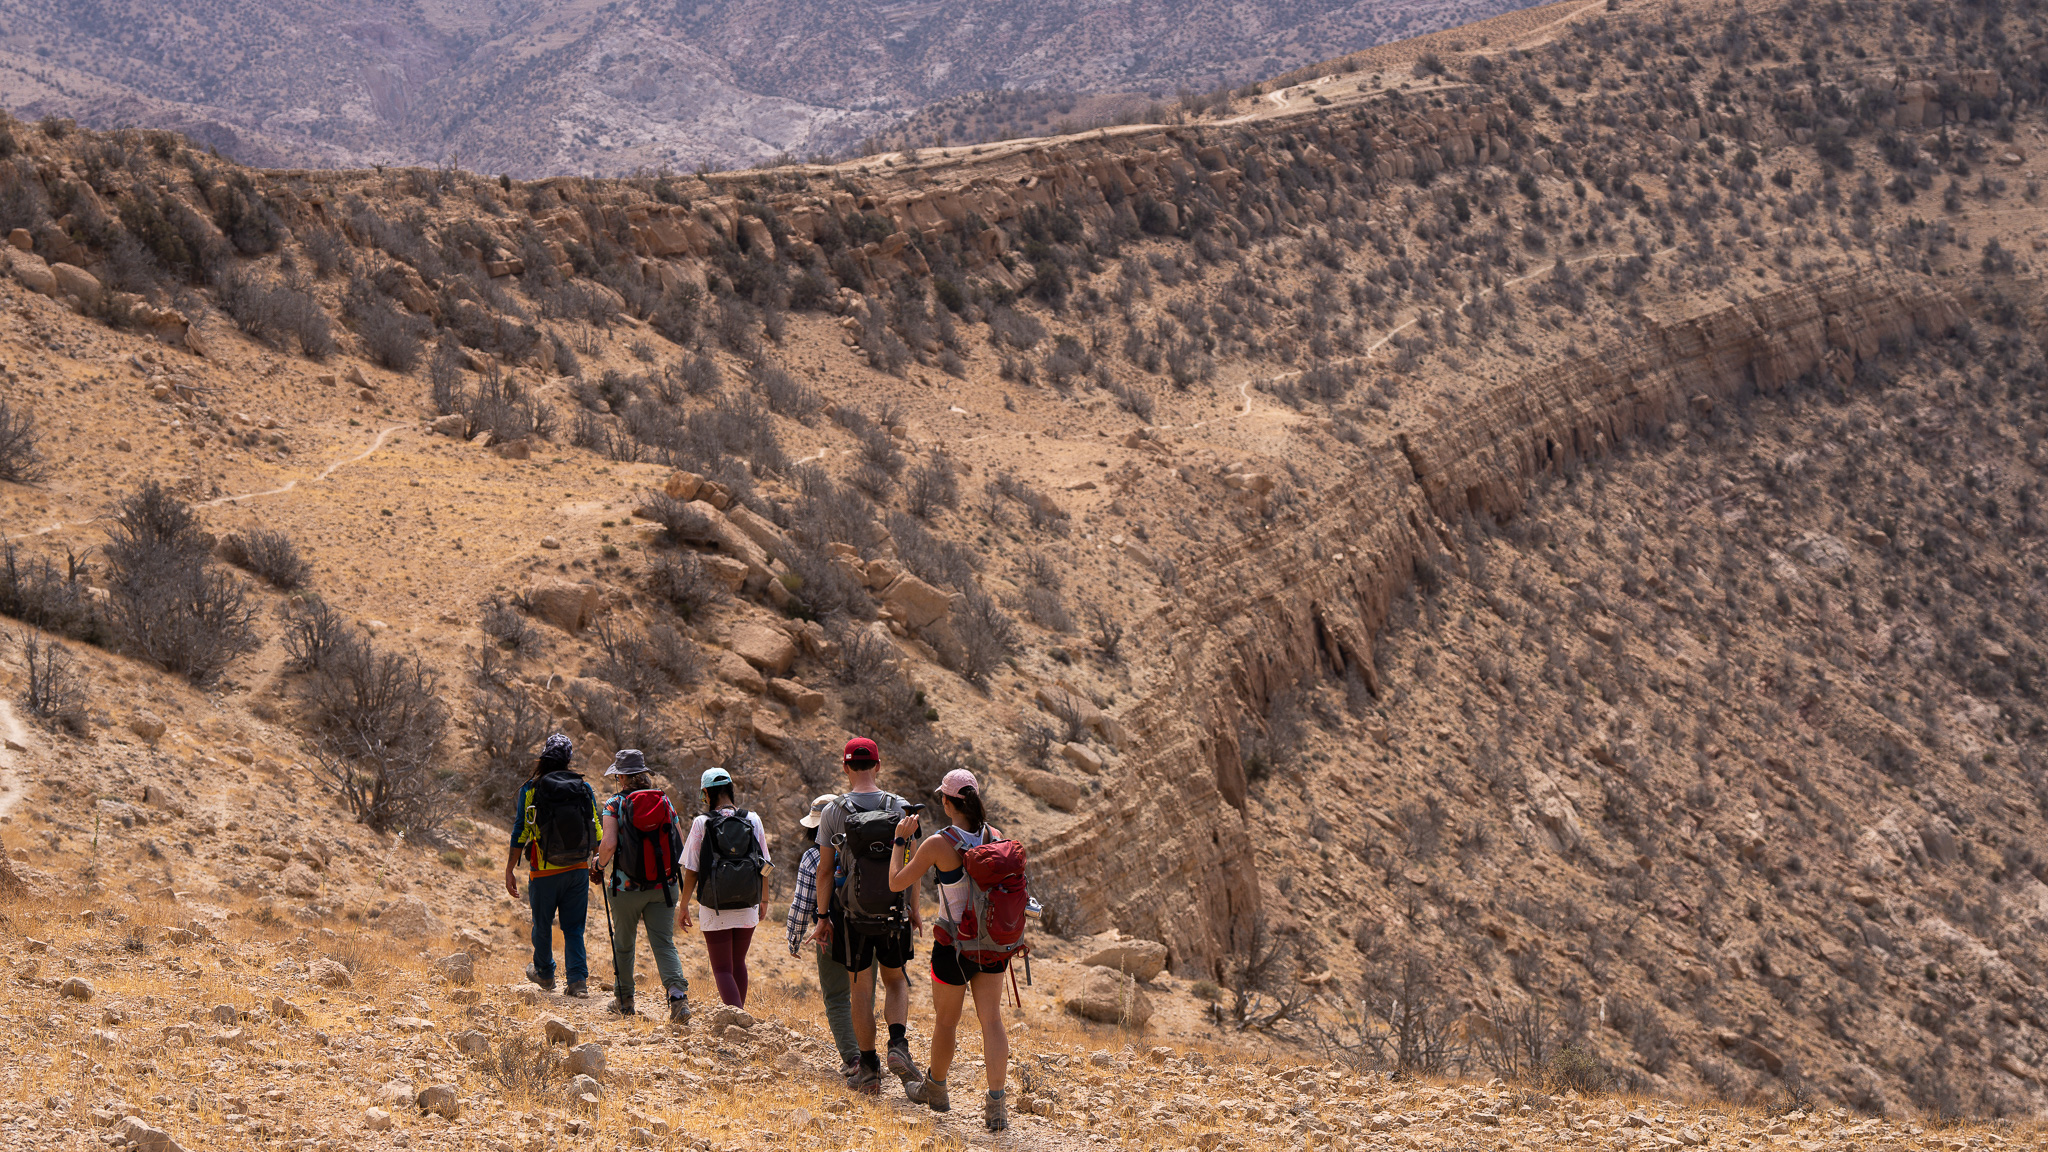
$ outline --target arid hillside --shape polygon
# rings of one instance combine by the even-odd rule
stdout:
[[[507,796],[542,735],[560,727],[590,768],[639,746],[675,785],[721,763],[785,849],[849,733],[882,741],[892,787],[925,791],[956,764],[991,779],[994,822],[1030,846],[1049,976],[1026,1000],[1031,1027],[1106,1055],[1046,1106],[1073,1129],[1165,1147],[1373,1134],[1436,1121],[1592,1133],[1551,1108],[1640,1093],[1600,1125],[1722,1147],[1779,1136],[1909,1147],[2035,1140],[2048,1095],[2048,785],[2042,704],[2043,224],[2035,160],[2047,33],[2032,12],[1795,5],[1767,12],[1623,3],[1535,10],[1330,61],[1167,126],[1145,124],[742,173],[524,182],[443,168],[332,172],[239,169],[172,135],[9,123],[0,139],[0,219],[12,272],[0,314],[0,487],[13,807],[0,838],[37,895],[11,915],[41,926],[95,898],[158,930],[194,918],[400,982],[432,978],[358,950],[409,933],[434,962],[452,928],[515,930],[519,909],[492,885]],[[1484,1118],[1334,1089],[1218,1085],[1202,1123],[1131,1078],[1155,1046],[1162,1062],[1272,1060],[1364,1075],[1502,1077]],[[1111,932],[1165,966],[1139,985],[1098,968]],[[346,1057],[327,1106],[353,1118],[379,1082]],[[1677,1102],[1718,1101],[1750,1118],[1694,1128]],[[492,1046],[540,1026],[516,1012],[477,1024]]]
[[[1310,0],[1243,6],[1204,0],[1110,4],[880,4],[755,0],[745,3],[452,3],[421,6],[370,2],[0,4],[0,102],[25,118],[70,117],[95,128],[168,128],[245,163],[278,167],[363,167],[378,163],[460,167],[525,176],[742,166],[789,156],[841,155],[929,103],[989,92],[1085,102],[1095,94],[1125,94],[1134,112],[1170,108],[1178,93],[1240,85],[1341,52],[1461,24],[1520,6],[1495,0],[1406,0],[1365,4]],[[962,122],[950,139],[980,138]]]

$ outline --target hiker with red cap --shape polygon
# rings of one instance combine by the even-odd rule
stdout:
[[[905,1088],[910,1099],[940,1113],[951,1109],[946,1078],[955,1049],[955,1035],[970,986],[981,1030],[988,1089],[984,1101],[984,1123],[991,1132],[1007,1129],[1006,1070],[1009,1048],[1001,1011],[1002,980],[1012,958],[1023,950],[1022,934],[1029,899],[1025,884],[1023,848],[987,824],[976,777],[964,768],[947,772],[938,793],[949,826],[926,838],[906,860],[891,871],[890,884],[896,891],[914,890],[928,869],[935,869],[940,908],[931,955],[935,1024],[929,1065],[922,1080]],[[896,828],[896,843],[907,844],[920,832],[918,816],[906,814]]]
[[[914,935],[922,933],[923,924],[916,900],[889,886],[889,876],[898,850],[908,845],[897,836],[897,823],[908,812],[903,798],[878,788],[879,750],[871,739],[855,738],[846,743],[842,762],[849,786],[821,815],[817,894],[820,940],[831,945],[834,958],[853,974],[852,1005],[855,1037],[860,1044],[858,1069],[848,1083],[856,1090],[871,1095],[880,1093],[881,1065],[875,1050],[875,1025],[872,995],[878,969],[884,992],[884,1015],[889,1025],[888,1068],[908,1089],[922,1078],[911,1056],[907,1035],[909,988],[904,969],[914,955]]]

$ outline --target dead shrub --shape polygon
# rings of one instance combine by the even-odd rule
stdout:
[[[221,541],[219,553],[228,563],[248,571],[281,590],[294,590],[304,585],[311,576],[311,565],[300,556],[293,541],[286,533],[263,529],[252,529],[244,532],[231,533]]]
[[[206,562],[212,544],[185,503],[152,480],[117,506],[104,550],[116,626],[124,646],[136,656],[202,685],[213,682],[233,659],[257,645],[252,626],[255,613],[244,585]]]
[[[29,715],[53,729],[75,736],[87,736],[90,727],[84,704],[84,695],[77,661],[68,649],[37,629],[24,629],[19,638],[21,653],[28,680],[19,701]]]
[[[46,476],[45,464],[39,450],[40,437],[35,426],[34,413],[26,411],[15,411],[5,398],[0,398],[0,481],[21,484],[35,484]]]
[[[280,638],[288,658],[286,668],[291,671],[306,672],[317,670],[343,646],[360,642],[353,626],[318,597],[294,597],[280,612],[286,626]]]
[[[449,814],[448,798],[435,772],[448,721],[436,674],[419,654],[380,653],[372,645],[359,641],[338,646],[311,676],[302,692],[315,733],[319,775],[358,820],[379,831],[392,829],[431,834]]]
[[[651,596],[666,604],[684,621],[693,619],[726,596],[725,588],[709,572],[698,555],[689,551],[658,554],[646,573],[646,590]]]

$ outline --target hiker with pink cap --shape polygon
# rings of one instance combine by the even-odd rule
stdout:
[[[984,1121],[991,1132],[1007,1129],[1006,1073],[1008,1043],[1001,1011],[1002,978],[1012,958],[1024,952],[1023,931],[1028,903],[1023,846],[1005,839],[985,821],[983,801],[976,777],[964,768],[946,773],[937,795],[950,824],[922,841],[908,859],[893,869],[888,882],[893,890],[913,889],[928,870],[934,870],[940,907],[930,956],[935,1019],[929,1064],[921,1081],[906,1086],[906,1095],[940,1113],[951,1109],[946,1078],[955,1050],[957,1029],[970,986],[982,1034],[988,1088],[984,1101]],[[897,843],[908,845],[920,830],[915,812],[902,817],[896,828]]]

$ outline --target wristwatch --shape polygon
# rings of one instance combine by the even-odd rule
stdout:
[[[912,842],[910,839],[898,836],[894,838],[894,844],[903,847],[909,847]]]

